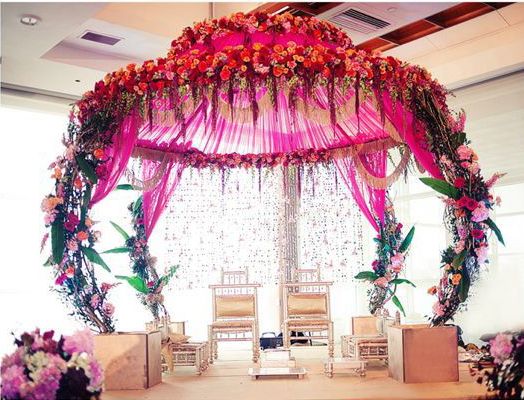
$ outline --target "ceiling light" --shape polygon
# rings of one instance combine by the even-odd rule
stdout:
[[[387,11],[391,13],[395,12],[397,9],[396,7],[390,7],[386,9],[388,10]]]
[[[33,26],[37,24],[40,20],[40,18],[36,16],[30,15],[23,15],[20,20],[21,23],[28,26]]]
[[[80,83],[78,82],[82,82],[78,79],[75,79],[75,82]]]

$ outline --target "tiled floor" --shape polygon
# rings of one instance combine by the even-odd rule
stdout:
[[[163,383],[145,391],[116,391],[106,392],[103,396],[103,400],[131,399],[164,400],[226,400],[239,399],[290,400],[367,399],[477,399],[485,394],[484,387],[475,383],[469,375],[466,364],[460,367],[460,381],[455,383],[417,384],[402,384],[388,377],[387,368],[380,362],[374,362],[369,365],[367,376],[362,378],[350,373],[336,373],[332,379],[327,378],[323,373],[322,359],[326,358],[327,349],[322,347],[293,348],[292,355],[296,357],[298,365],[306,368],[309,374],[303,379],[266,378],[253,381],[247,374],[247,369],[254,365],[250,361],[250,353],[246,350],[223,350],[219,361],[214,364],[200,377],[196,376],[192,367],[178,367],[173,375],[163,375]]]

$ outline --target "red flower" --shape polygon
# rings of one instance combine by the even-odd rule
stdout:
[[[103,179],[107,176],[109,172],[106,163],[104,163],[96,167],[96,173],[97,177]]]
[[[207,70],[208,66],[208,64],[204,61],[200,61],[198,65],[198,67],[199,71],[203,73],[204,72]]]
[[[460,189],[464,187],[466,182],[464,178],[461,177],[457,177],[454,181],[454,186],[459,189]]]
[[[479,229],[472,229],[471,232],[472,237],[476,239],[482,239],[484,237],[484,233],[483,230]]]
[[[471,211],[473,211],[478,206],[478,202],[475,200],[467,196],[462,196],[457,202],[458,206],[462,208],[466,208]]]
[[[230,69],[226,66],[224,66],[221,71],[220,74],[220,78],[225,81],[230,79],[231,73]]]
[[[281,68],[283,67],[277,65],[273,67],[273,75],[276,77],[280,77],[284,72],[284,68]]]
[[[73,232],[78,224],[80,223],[79,218],[72,212],[68,214],[66,222],[64,224],[65,229],[69,231],[69,232]]]

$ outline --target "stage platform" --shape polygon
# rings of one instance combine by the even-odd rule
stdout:
[[[255,366],[250,360],[251,354],[249,350],[227,350],[224,345],[219,360],[200,376],[194,375],[194,367],[176,367],[174,374],[164,374],[162,383],[148,390],[124,391],[109,391],[103,394],[104,400],[130,399],[163,400],[234,400],[238,399],[261,400],[312,400],[373,399],[389,400],[428,399],[436,400],[447,399],[478,399],[486,394],[485,387],[474,382],[468,371],[466,363],[460,365],[460,382],[451,383],[413,384],[402,384],[388,377],[387,367],[380,362],[369,362],[366,377],[360,377],[352,373],[337,372],[331,380],[323,372],[323,360],[327,359],[327,347],[293,347],[292,356],[296,357],[298,366],[306,367],[308,373],[303,379],[287,378],[268,378],[252,380],[248,373],[248,368]]]

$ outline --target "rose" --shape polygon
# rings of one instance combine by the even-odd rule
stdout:
[[[471,211],[472,211],[478,206],[478,202],[475,200],[469,197],[464,195],[457,201],[457,205],[462,208],[466,208]]]
[[[375,285],[383,288],[387,287],[388,283],[388,279],[384,277],[378,277],[374,282]]]
[[[479,202],[477,207],[472,211],[472,216],[471,220],[475,222],[481,222],[487,220],[489,216],[489,209],[486,207],[484,202]]]
[[[104,303],[102,308],[104,313],[108,316],[112,316],[115,310],[115,306],[108,302],[107,302],[105,303]]]
[[[473,153],[473,150],[467,146],[466,145],[462,145],[457,148],[456,152],[460,160],[468,160],[472,157]]]
[[[457,177],[454,181],[454,186],[459,189],[460,189],[464,187],[466,182],[464,178],[461,177]]]
[[[483,230],[479,229],[472,229],[471,232],[472,237],[475,239],[482,239],[484,237],[484,233]]]
[[[80,221],[78,217],[74,213],[70,212],[67,217],[67,219],[65,223],[64,224],[65,229],[71,232],[73,232]]]

